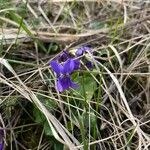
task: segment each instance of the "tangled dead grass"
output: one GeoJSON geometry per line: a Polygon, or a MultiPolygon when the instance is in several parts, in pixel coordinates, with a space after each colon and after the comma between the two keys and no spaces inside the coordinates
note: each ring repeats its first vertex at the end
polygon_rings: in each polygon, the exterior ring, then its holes
{"type": "Polygon", "coordinates": [[[147,0],[111,0],[107,1],[77,0],[51,0],[43,1],[10,0],[1,2],[0,18],[1,22],[0,35],[1,46],[0,47],[0,94],[0,109],[1,113],[0,118],[1,126],[5,132],[4,137],[6,146],[10,148],[19,149],[48,149],[52,148],[51,142],[48,141],[44,134],[44,130],[40,129],[38,124],[34,123],[33,115],[33,111],[28,109],[31,104],[44,114],[52,133],[53,137],[58,141],[70,149],[127,149],[148,150],[150,147],[150,2],[147,0]],[[87,101],[88,109],[75,103],[83,104],[84,99],[68,93],[61,94],[54,90],[53,79],[52,73],[48,64],[51,59],[65,48],[71,51],[85,44],[91,45],[94,52],[94,59],[98,60],[94,63],[95,69],[89,73],[97,83],[97,88],[94,92],[94,96],[87,101]],[[86,112],[88,115],[87,121],[80,119],[86,112]],[[48,108],[44,99],[50,103],[48,108]],[[24,140],[19,140],[23,133],[24,140]],[[28,137],[35,139],[30,142],[28,137]],[[75,110],[80,117],[75,116],[75,110]],[[68,128],[68,124],[74,127],[68,128]],[[76,102],[70,102],[71,99],[76,102]],[[30,133],[34,134],[32,138],[30,133]],[[25,126],[29,132],[27,132],[25,126]]]}

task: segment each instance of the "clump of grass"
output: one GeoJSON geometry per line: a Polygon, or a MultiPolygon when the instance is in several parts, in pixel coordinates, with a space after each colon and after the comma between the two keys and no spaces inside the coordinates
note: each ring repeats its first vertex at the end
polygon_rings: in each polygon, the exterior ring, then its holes
{"type": "Polygon", "coordinates": [[[150,73],[149,60],[150,56],[149,45],[150,36],[149,21],[150,17],[148,14],[150,4],[146,1],[138,1],[130,2],[110,1],[106,3],[100,2],[79,1],[59,2],[56,3],[49,1],[41,3],[22,1],[2,1],[0,7],[0,21],[1,19],[0,37],[0,130],[4,131],[4,135],[0,135],[1,141],[6,149],[63,149],[83,149],[87,150],[108,149],[149,149],[150,145],[150,140],[149,136],[150,132],[149,115],[150,79],[150,73]],[[58,92],[55,87],[56,78],[48,63],[55,58],[65,49],[74,56],[76,49],[84,45],[90,45],[93,52],[92,55],[85,55],[86,59],[93,62],[93,70],[88,69],[82,61],[83,69],[77,71],[72,74],[72,79],[78,83],[79,89],[72,89],[62,92],[58,92]]]}

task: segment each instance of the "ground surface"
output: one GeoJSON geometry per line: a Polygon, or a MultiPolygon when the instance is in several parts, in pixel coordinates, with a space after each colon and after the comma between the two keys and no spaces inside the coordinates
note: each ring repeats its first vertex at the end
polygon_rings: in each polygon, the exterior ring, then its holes
{"type": "Polygon", "coordinates": [[[68,0],[66,3],[65,0],[27,0],[0,0],[0,124],[1,130],[4,134],[0,132],[0,141],[6,149],[18,150],[22,149],[41,150],[47,150],[51,149],[58,150],[71,149],[112,150],[116,149],[123,150],[148,150],[150,147],[150,0],[92,0],[68,0]],[[77,49],[85,45],[91,47],[92,53],[87,53],[80,58],[81,64],[81,68],[74,72],[70,75],[73,81],[79,85],[79,89],[74,89],[70,88],[63,92],[59,92],[56,88],[55,83],[57,79],[49,63],[65,49],[74,57],[77,49]],[[85,64],[86,61],[91,61],[93,66],[92,69],[88,69],[85,64]]]}

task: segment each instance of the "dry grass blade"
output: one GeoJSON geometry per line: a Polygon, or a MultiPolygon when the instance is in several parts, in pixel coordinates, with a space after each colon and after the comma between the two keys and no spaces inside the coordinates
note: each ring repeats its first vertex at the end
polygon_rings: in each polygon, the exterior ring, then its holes
{"type": "MultiPolygon", "coordinates": [[[[50,3],[54,3],[65,2],[75,2],[73,1],[80,2],[102,2],[98,0],[49,0],[50,3]]],[[[117,3],[122,4],[122,0],[111,0],[112,2],[116,2],[117,3]]]]}
{"type": "Polygon", "coordinates": [[[0,5],[0,88],[0,143],[4,141],[4,149],[33,149],[44,150],[48,149],[61,150],[67,149],[74,150],[101,150],[110,150],[114,149],[121,150],[148,150],[150,146],[150,75],[150,18],[150,2],[147,0],[108,0],[46,0],[1,0],[0,5]],[[69,65],[68,59],[76,59],[80,67],[76,70],[75,60],[69,65]],[[52,67],[50,61],[55,61],[52,67]],[[4,136],[1,131],[4,130],[4,136]]]}
{"type": "MultiPolygon", "coordinates": [[[[110,29],[111,28],[105,28],[96,30],[92,30],[88,31],[85,33],[76,34],[72,34],[54,33],[46,32],[30,31],[34,37],[35,38],[39,39],[45,42],[51,42],[49,41],[58,42],[68,42],[80,40],[80,38],[88,37],[99,34],[105,33],[105,34],[116,28],[116,26],[115,26],[110,29]]],[[[5,29],[1,30],[2,34],[1,32],[0,38],[5,37],[6,42],[8,40],[12,40],[17,37],[18,30],[18,29],[13,28],[15,29],[9,29],[11,30],[5,29]],[[13,31],[13,34],[10,32],[13,31]]],[[[125,24],[122,24],[118,26],[118,30],[124,28],[130,28],[137,24],[141,23],[150,19],[150,16],[147,16],[139,20],[135,20],[125,24]]],[[[18,36],[22,36],[17,38],[23,38],[23,41],[26,41],[26,39],[30,39],[30,38],[25,31],[22,31],[21,33],[22,35],[23,36],[19,35],[18,36]]],[[[8,19],[7,19],[0,17],[0,20],[5,21],[12,24],[12,25],[19,26],[18,24],[8,19]]]]}
{"type": "Polygon", "coordinates": [[[42,104],[31,90],[32,89],[28,89],[28,87],[26,87],[15,72],[8,62],[4,59],[0,59],[0,63],[4,65],[12,74],[13,72],[14,77],[19,81],[20,85],[17,85],[12,82],[8,80],[1,74],[0,82],[5,84],[11,87],[15,90],[17,91],[27,99],[31,102],[33,102],[38,108],[45,116],[46,117],[50,127],[51,127],[54,137],[59,141],[67,146],[71,149],[75,150],[75,145],[72,143],[77,143],[75,144],[79,145],[79,143],[71,134],[67,135],[65,130],[67,129],[63,128],[62,127],[62,126],[55,117],[51,114],[50,113],[42,104]],[[59,137],[60,134],[63,139],[63,140],[59,137]],[[73,141],[73,142],[69,139],[71,138],[73,141]],[[71,136],[73,137],[69,137],[69,135],[71,136]],[[59,135],[58,134],[59,132],[59,135]]]}
{"type": "Polygon", "coordinates": [[[121,58],[119,54],[113,45],[110,45],[108,46],[112,49],[116,56],[120,65],[121,71],[122,73],[123,65],[121,58]]]}

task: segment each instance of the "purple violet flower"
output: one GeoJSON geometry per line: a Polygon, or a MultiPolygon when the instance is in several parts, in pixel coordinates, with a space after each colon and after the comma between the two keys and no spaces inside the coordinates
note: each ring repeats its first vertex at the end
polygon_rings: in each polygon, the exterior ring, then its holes
{"type": "Polygon", "coordinates": [[[3,138],[4,136],[4,132],[1,128],[0,130],[0,150],[3,150],[4,144],[3,138]]]}
{"type": "Polygon", "coordinates": [[[70,58],[70,53],[69,55],[68,51],[64,50],[63,51],[56,59],[60,62],[64,62],[68,59],[70,58]]]}
{"type": "Polygon", "coordinates": [[[68,59],[68,60],[64,62],[62,73],[63,75],[67,74],[71,74],[74,70],[75,68],[75,64],[74,59],[68,59]]]}
{"type": "Polygon", "coordinates": [[[58,76],[60,76],[62,74],[63,75],[67,74],[71,74],[73,71],[78,69],[80,64],[81,63],[77,60],[71,59],[69,59],[63,63],[63,65],[58,63],[55,61],[51,61],[50,64],[53,70],[56,74],[58,76]]]}
{"type": "Polygon", "coordinates": [[[3,145],[4,147],[3,143],[4,142],[0,143],[0,150],[3,150],[3,145]]]}
{"type": "Polygon", "coordinates": [[[74,88],[78,88],[78,85],[75,83],[71,81],[70,77],[66,76],[62,76],[64,77],[59,77],[56,85],[56,89],[61,92],[65,91],[63,90],[68,90],[70,87],[76,89],[74,88]]]}
{"type": "Polygon", "coordinates": [[[50,64],[53,70],[56,74],[58,76],[60,76],[63,71],[63,66],[55,61],[51,61],[50,64]]]}
{"type": "Polygon", "coordinates": [[[71,59],[69,59],[63,63],[63,65],[58,63],[55,61],[51,61],[50,64],[53,70],[56,74],[58,78],[56,85],[56,89],[61,92],[63,92],[65,90],[69,89],[70,87],[75,88],[77,88],[78,87],[76,83],[72,82],[70,78],[70,75],[73,71],[78,69],[80,64],[81,63],[77,60],[71,59]]]}
{"type": "Polygon", "coordinates": [[[87,68],[92,69],[93,67],[93,66],[92,62],[88,61],[86,63],[87,68]]]}
{"type": "Polygon", "coordinates": [[[74,70],[78,70],[80,67],[80,61],[78,60],[74,60],[74,70]]]}
{"type": "Polygon", "coordinates": [[[83,46],[79,48],[78,48],[76,52],[76,56],[81,56],[85,53],[84,52],[92,50],[91,49],[91,48],[87,46],[83,46]]]}
{"type": "MultiPolygon", "coordinates": [[[[88,46],[83,46],[79,48],[78,48],[76,52],[76,56],[82,56],[85,52],[89,51],[88,52],[92,53],[91,48],[88,46]]],[[[84,62],[85,62],[87,67],[90,69],[94,68],[93,67],[93,66],[92,62],[88,61],[84,58],[83,57],[84,62]]]]}

